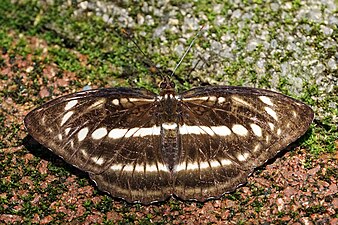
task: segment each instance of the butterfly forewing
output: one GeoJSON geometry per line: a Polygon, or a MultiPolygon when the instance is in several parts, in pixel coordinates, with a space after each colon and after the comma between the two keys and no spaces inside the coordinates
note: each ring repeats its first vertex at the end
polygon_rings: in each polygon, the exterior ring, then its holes
{"type": "Polygon", "coordinates": [[[313,113],[310,107],[296,100],[275,92],[253,88],[216,86],[196,88],[176,95],[173,89],[165,84],[160,96],[144,90],[121,88],[104,89],[81,92],[58,98],[29,113],[25,119],[25,124],[29,132],[34,138],[70,163],[89,173],[100,189],[131,202],[149,203],[164,200],[173,194],[183,199],[203,201],[233,190],[245,181],[254,168],[262,164],[299,137],[307,130],[313,118],[313,113]]]}

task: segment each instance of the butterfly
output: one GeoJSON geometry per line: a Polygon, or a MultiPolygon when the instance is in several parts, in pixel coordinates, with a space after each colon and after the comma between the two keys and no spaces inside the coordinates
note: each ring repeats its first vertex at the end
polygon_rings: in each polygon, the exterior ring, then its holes
{"type": "Polygon", "coordinates": [[[25,128],[33,138],[69,163],[80,169],[89,173],[90,177],[97,185],[99,189],[130,202],[148,204],[165,200],[173,196],[186,200],[204,201],[220,197],[225,193],[231,192],[244,183],[256,167],[260,166],[305,133],[313,120],[314,114],[309,106],[285,95],[268,90],[247,87],[225,86],[205,86],[178,93],[173,82],[166,76],[161,83],[159,95],[144,89],[128,88],[123,87],[88,90],[71,94],[57,98],[31,111],[24,119],[25,128]]]}

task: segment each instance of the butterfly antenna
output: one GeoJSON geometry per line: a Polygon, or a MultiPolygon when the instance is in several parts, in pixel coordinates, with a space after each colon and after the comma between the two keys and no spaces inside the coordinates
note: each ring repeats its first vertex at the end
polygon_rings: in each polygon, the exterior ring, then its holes
{"type": "MultiPolygon", "coordinates": [[[[155,64],[146,54],[140,47],[137,43],[133,38],[129,38],[139,51],[145,58],[148,62],[146,63],[149,63],[150,67],[154,68],[159,72],[162,77],[164,77],[161,71],[157,69],[156,65],[155,64]]],[[[130,37],[131,36],[127,30],[123,29],[121,29],[121,32],[127,36],[128,37],[130,37]]]]}
{"type": "Polygon", "coordinates": [[[180,59],[180,60],[177,64],[173,71],[172,70],[171,76],[173,76],[175,72],[182,62],[185,57],[192,47],[192,46],[197,38],[201,33],[204,28],[204,25],[203,25],[195,36],[191,42],[189,46],[183,55],[180,59]]]}
{"type": "MultiPolygon", "coordinates": [[[[144,56],[144,57],[148,58],[148,57],[139,46],[134,39],[130,38],[129,38],[137,48],[144,56]]],[[[121,32],[127,36],[129,37],[131,36],[129,32],[127,30],[123,29],[121,29],[121,32]]]]}

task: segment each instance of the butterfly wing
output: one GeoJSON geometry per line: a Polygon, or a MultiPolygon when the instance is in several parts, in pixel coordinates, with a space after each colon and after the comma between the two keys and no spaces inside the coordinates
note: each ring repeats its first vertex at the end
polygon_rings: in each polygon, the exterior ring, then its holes
{"type": "Polygon", "coordinates": [[[141,202],[145,204],[166,199],[173,193],[183,199],[203,201],[233,190],[245,181],[254,168],[261,165],[303,134],[308,128],[313,118],[313,111],[307,105],[281,94],[265,90],[240,87],[218,87],[195,88],[176,97],[168,95],[157,97],[152,93],[143,90],[120,88],[93,90],[73,94],[56,99],[29,113],[25,119],[26,128],[34,138],[70,163],[89,173],[100,189],[108,192],[114,196],[123,198],[130,202],[141,202]]]}
{"type": "Polygon", "coordinates": [[[224,193],[232,191],[241,184],[245,183],[248,176],[254,168],[261,165],[291,143],[305,133],[313,119],[313,112],[310,107],[301,102],[281,94],[267,90],[242,87],[235,87],[217,86],[196,88],[182,93],[180,97],[182,104],[182,123],[180,129],[182,152],[180,160],[176,167],[175,194],[183,199],[195,199],[201,201],[214,197],[218,197],[224,193]]]}
{"type": "Polygon", "coordinates": [[[160,139],[156,118],[156,95],[145,90],[122,88],[111,88],[86,91],[72,94],[55,99],[30,112],[25,119],[25,126],[32,137],[71,164],[82,170],[87,171],[101,190],[109,192],[114,196],[121,197],[131,202],[138,201],[146,203],[156,200],[163,200],[169,197],[173,190],[168,171],[165,167],[159,151],[160,139]],[[147,130],[139,130],[143,127],[147,127],[147,130]]]}

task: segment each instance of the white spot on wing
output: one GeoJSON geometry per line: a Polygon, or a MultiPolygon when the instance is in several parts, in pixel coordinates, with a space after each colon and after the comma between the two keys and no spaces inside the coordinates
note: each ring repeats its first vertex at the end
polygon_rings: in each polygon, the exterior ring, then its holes
{"type": "Polygon", "coordinates": [[[218,103],[221,104],[225,102],[225,98],[223,97],[219,97],[218,99],[218,103]]]}
{"type": "Polygon", "coordinates": [[[100,107],[104,104],[105,104],[106,100],[103,98],[101,99],[100,99],[95,102],[90,106],[89,106],[87,110],[91,110],[96,109],[100,107]]]}
{"type": "Polygon", "coordinates": [[[203,96],[205,97],[197,97],[187,98],[183,98],[183,101],[206,101],[210,98],[207,96],[203,96]]]}
{"type": "Polygon", "coordinates": [[[187,166],[187,170],[196,170],[200,168],[198,163],[196,162],[192,163],[188,163],[187,166]]]}
{"type": "Polygon", "coordinates": [[[261,127],[255,124],[250,124],[250,126],[253,132],[256,136],[261,137],[262,135],[262,131],[261,127]]]}
{"type": "Polygon", "coordinates": [[[188,134],[204,134],[205,132],[198,126],[188,126],[184,124],[183,125],[179,127],[179,132],[181,135],[188,134]]]}
{"type": "Polygon", "coordinates": [[[143,164],[136,164],[134,168],[134,171],[137,172],[144,172],[145,168],[145,165],[143,164]]]}
{"type": "Polygon", "coordinates": [[[70,111],[66,113],[63,117],[61,121],[60,126],[64,126],[62,125],[65,124],[70,118],[74,113],[73,111],[70,111]]]}
{"type": "Polygon", "coordinates": [[[278,117],[275,111],[269,107],[266,107],[264,108],[267,113],[277,121],[278,121],[278,117]]]}
{"type": "Polygon", "coordinates": [[[78,135],[78,140],[79,142],[83,141],[86,137],[88,133],[89,129],[86,127],[84,128],[83,128],[79,131],[77,137],[78,135]]]}
{"type": "Polygon", "coordinates": [[[221,163],[224,167],[224,165],[231,165],[232,163],[232,161],[228,159],[223,159],[222,161],[221,159],[221,163]]]}
{"type": "Polygon", "coordinates": [[[281,129],[279,127],[277,130],[277,135],[279,136],[281,133],[281,129]]]}
{"type": "Polygon", "coordinates": [[[121,104],[124,104],[128,102],[128,99],[126,98],[121,98],[120,101],[121,104]]]}
{"type": "Polygon", "coordinates": [[[158,171],[157,167],[154,163],[153,165],[146,165],[145,169],[147,173],[148,172],[154,172],[158,171]]]}
{"type": "Polygon", "coordinates": [[[183,124],[183,125],[179,127],[179,132],[181,135],[188,134],[198,134],[196,135],[203,134],[208,134],[212,136],[216,134],[217,135],[222,136],[226,136],[231,134],[231,132],[229,128],[225,126],[190,126],[183,124]]]}
{"type": "Polygon", "coordinates": [[[165,164],[159,163],[157,164],[158,170],[168,172],[170,171],[168,169],[167,166],[163,165],[165,164]]]}
{"type": "Polygon", "coordinates": [[[141,137],[153,135],[160,135],[160,127],[158,126],[152,126],[154,127],[146,128],[133,128],[128,131],[125,136],[126,137],[130,137],[129,135],[133,136],[134,137],[141,137]]]}
{"type": "Polygon", "coordinates": [[[165,130],[172,130],[177,128],[177,123],[163,123],[162,126],[165,130]]]}
{"type": "Polygon", "coordinates": [[[210,160],[210,167],[215,168],[220,167],[221,166],[220,162],[216,160],[212,160],[211,162],[210,160]]]}
{"type": "Polygon", "coordinates": [[[135,136],[133,135],[137,133],[136,132],[141,128],[137,127],[134,127],[136,128],[132,128],[127,131],[125,135],[126,138],[128,138],[132,136],[135,136]]]}
{"type": "Polygon", "coordinates": [[[158,163],[157,166],[155,164],[149,165],[139,164],[133,165],[135,164],[125,164],[127,165],[119,164],[114,164],[111,166],[110,167],[111,170],[116,171],[120,171],[122,170],[126,172],[134,172],[132,171],[139,172],[144,172],[145,169],[147,173],[148,172],[154,172],[163,171],[168,172],[168,170],[166,166],[161,163],[158,163]]]}
{"type": "Polygon", "coordinates": [[[122,164],[112,164],[114,165],[110,166],[110,169],[114,171],[118,171],[122,170],[123,167],[122,164]]]}
{"type": "Polygon", "coordinates": [[[104,127],[102,127],[97,129],[91,134],[92,138],[96,140],[101,139],[107,135],[107,133],[108,133],[106,128],[104,127]]]}
{"type": "Polygon", "coordinates": [[[259,99],[264,103],[270,106],[273,106],[274,105],[269,97],[265,96],[259,96],[259,99]]]}
{"type": "Polygon", "coordinates": [[[153,135],[160,135],[160,127],[158,126],[152,126],[154,127],[144,128],[139,128],[137,127],[129,129],[127,128],[119,128],[113,129],[109,132],[108,137],[110,138],[117,139],[125,137],[128,138],[133,136],[134,137],[141,137],[153,135]]]}
{"type": "Polygon", "coordinates": [[[58,138],[61,142],[62,138],[62,134],[58,134],[58,138]]]}
{"type": "MultiPolygon", "coordinates": [[[[155,172],[162,171],[169,172],[166,166],[161,163],[157,163],[157,166],[156,164],[148,165],[146,163],[145,168],[146,172],[150,173],[155,172]]],[[[138,166],[137,164],[136,167],[138,166]]]]}
{"type": "Polygon", "coordinates": [[[205,126],[190,126],[183,124],[183,125],[179,127],[179,133],[183,135],[184,134],[197,134],[197,135],[201,134],[205,134],[214,135],[214,134],[213,130],[209,127],[205,126]]]}
{"type": "Polygon", "coordinates": [[[117,129],[113,129],[109,132],[108,136],[109,138],[118,139],[124,137],[126,133],[128,130],[129,129],[125,129],[115,128],[117,129]]]}
{"type": "Polygon", "coordinates": [[[216,168],[224,166],[231,165],[232,163],[231,161],[227,159],[220,160],[222,161],[215,160],[199,162],[184,162],[177,165],[175,169],[176,172],[188,170],[200,170],[212,168],[216,168]]]}
{"type": "Polygon", "coordinates": [[[181,171],[186,170],[186,169],[188,165],[188,163],[184,162],[182,163],[181,163],[175,166],[174,170],[178,172],[181,171]]]}
{"type": "Polygon", "coordinates": [[[233,96],[231,97],[234,103],[239,103],[246,106],[251,107],[253,106],[251,104],[247,102],[243,99],[237,96],[233,96]]]}
{"type": "Polygon", "coordinates": [[[296,111],[292,111],[293,117],[297,117],[297,112],[296,111]]]}
{"type": "Polygon", "coordinates": [[[254,147],[253,152],[257,152],[261,147],[261,146],[262,145],[258,144],[254,147]]]}
{"type": "Polygon", "coordinates": [[[45,117],[47,116],[43,115],[41,121],[42,125],[45,125],[45,117]]]}
{"type": "Polygon", "coordinates": [[[130,164],[128,164],[123,167],[123,171],[130,172],[134,171],[134,165],[130,164]]]}
{"type": "Polygon", "coordinates": [[[112,102],[114,105],[118,106],[119,104],[119,100],[117,99],[113,99],[112,102]]]}
{"type": "Polygon", "coordinates": [[[271,130],[273,131],[275,126],[274,125],[273,123],[269,122],[268,124],[271,130]]]}
{"type": "Polygon", "coordinates": [[[248,130],[242,125],[238,124],[234,124],[236,125],[233,125],[232,130],[233,132],[241,136],[246,136],[248,134],[248,130]]]}
{"type": "Polygon", "coordinates": [[[66,128],[65,130],[65,134],[68,135],[71,129],[72,128],[66,128]]]}
{"type": "Polygon", "coordinates": [[[219,135],[220,136],[227,136],[231,134],[231,130],[226,126],[212,126],[211,128],[215,134],[219,135]]]}
{"type": "MultiPolygon", "coordinates": [[[[201,169],[203,169],[210,168],[211,164],[210,166],[209,162],[200,162],[199,167],[201,169]]],[[[218,165],[219,167],[219,162],[218,165]]]]}
{"type": "Polygon", "coordinates": [[[156,100],[154,99],[137,98],[129,98],[128,100],[131,102],[153,102],[156,100]]]}
{"type": "Polygon", "coordinates": [[[213,136],[215,133],[210,127],[206,126],[201,126],[201,128],[203,131],[211,136],[213,136]]]}
{"type": "Polygon", "coordinates": [[[65,107],[65,111],[67,111],[74,107],[78,102],[78,100],[72,100],[68,102],[65,107]]]}
{"type": "Polygon", "coordinates": [[[215,96],[210,96],[208,100],[208,101],[215,102],[217,101],[217,97],[215,96]]]}
{"type": "Polygon", "coordinates": [[[85,149],[80,149],[81,152],[86,158],[88,154],[87,153],[85,149]]]}
{"type": "Polygon", "coordinates": [[[95,156],[96,157],[91,157],[91,159],[94,163],[98,165],[102,165],[105,161],[103,158],[99,158],[95,156]]]}
{"type": "Polygon", "coordinates": [[[242,154],[238,154],[237,157],[238,160],[241,161],[246,161],[247,159],[250,155],[250,154],[246,152],[247,153],[242,154]]]}

